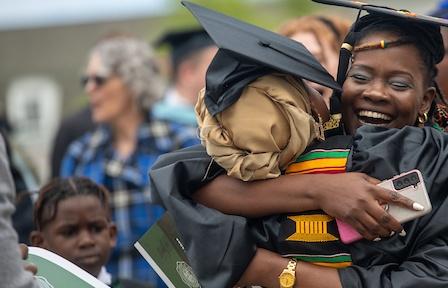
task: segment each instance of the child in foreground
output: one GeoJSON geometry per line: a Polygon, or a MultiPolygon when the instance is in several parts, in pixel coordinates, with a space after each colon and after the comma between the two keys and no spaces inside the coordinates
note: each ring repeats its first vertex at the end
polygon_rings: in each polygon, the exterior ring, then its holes
{"type": "Polygon", "coordinates": [[[35,229],[31,234],[31,244],[51,251],[70,261],[112,287],[124,287],[148,288],[152,286],[129,280],[113,279],[104,266],[108,261],[110,254],[116,243],[117,230],[115,224],[111,221],[109,201],[109,193],[106,188],[95,183],[90,179],[82,177],[74,177],[63,179],[54,179],[44,186],[39,192],[39,196],[34,207],[34,219],[35,229]]]}

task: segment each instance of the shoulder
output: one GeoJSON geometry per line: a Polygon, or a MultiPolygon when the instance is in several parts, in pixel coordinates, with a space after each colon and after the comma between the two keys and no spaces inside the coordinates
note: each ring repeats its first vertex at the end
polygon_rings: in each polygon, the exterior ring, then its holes
{"type": "Polygon", "coordinates": [[[149,134],[148,137],[152,138],[160,150],[168,152],[200,143],[199,138],[197,132],[197,127],[190,125],[182,124],[177,122],[157,119],[153,119],[147,126],[146,129],[149,134]]]}
{"type": "Polygon", "coordinates": [[[71,156],[74,156],[81,155],[89,145],[94,137],[94,132],[87,132],[72,142],[69,146],[67,150],[67,154],[71,156]]]}
{"type": "Polygon", "coordinates": [[[64,156],[62,165],[65,171],[71,171],[76,166],[80,163],[85,163],[94,161],[97,157],[97,155],[103,155],[101,151],[105,151],[107,145],[111,145],[110,136],[106,130],[99,127],[93,131],[86,133],[76,140],[71,143],[68,148],[64,156]]]}

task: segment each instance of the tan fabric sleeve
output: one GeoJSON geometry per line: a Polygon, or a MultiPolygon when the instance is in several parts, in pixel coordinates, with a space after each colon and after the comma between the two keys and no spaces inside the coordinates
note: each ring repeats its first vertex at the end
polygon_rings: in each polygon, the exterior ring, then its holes
{"type": "Polygon", "coordinates": [[[204,104],[204,91],[201,91],[196,107],[196,111],[202,144],[206,147],[207,153],[214,158],[217,163],[227,170],[227,174],[245,181],[278,177],[286,166],[305,150],[307,146],[315,137],[315,122],[312,116],[308,96],[303,83],[290,76],[279,74],[273,74],[261,77],[250,84],[243,91],[238,101],[215,117],[211,117],[204,104]]]}

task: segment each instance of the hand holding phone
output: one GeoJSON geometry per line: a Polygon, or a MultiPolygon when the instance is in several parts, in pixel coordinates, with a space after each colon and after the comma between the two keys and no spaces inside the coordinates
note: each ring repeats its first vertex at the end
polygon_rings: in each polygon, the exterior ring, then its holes
{"type": "MultiPolygon", "coordinates": [[[[418,170],[414,169],[377,184],[386,189],[395,191],[423,206],[423,209],[419,211],[408,209],[407,208],[392,204],[385,205],[385,210],[398,221],[402,223],[418,218],[430,212],[432,208],[430,201],[421,172],[418,170]]],[[[341,220],[336,219],[337,224],[341,241],[347,245],[363,238],[359,232],[349,225],[341,220]]]]}

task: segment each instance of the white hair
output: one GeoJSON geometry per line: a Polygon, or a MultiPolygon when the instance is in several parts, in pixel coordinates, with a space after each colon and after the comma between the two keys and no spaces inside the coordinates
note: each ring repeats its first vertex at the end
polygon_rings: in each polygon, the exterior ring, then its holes
{"type": "Polygon", "coordinates": [[[160,99],[164,86],[164,82],[159,71],[153,50],[145,41],[134,37],[121,35],[107,38],[99,42],[91,51],[90,56],[95,55],[99,56],[104,67],[108,73],[112,73],[121,78],[124,83],[130,90],[145,110],[150,109],[153,103],[160,99]]]}

